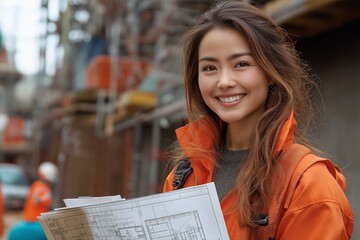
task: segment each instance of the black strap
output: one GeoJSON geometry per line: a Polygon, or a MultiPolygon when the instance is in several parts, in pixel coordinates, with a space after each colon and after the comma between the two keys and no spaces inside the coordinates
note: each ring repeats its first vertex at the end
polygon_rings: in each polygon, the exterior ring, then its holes
{"type": "Polygon", "coordinates": [[[185,159],[179,163],[176,170],[175,171],[174,178],[172,184],[174,190],[182,188],[182,187],[186,181],[186,180],[191,173],[192,172],[192,168],[191,163],[189,159],[185,159]]]}
{"type": "Polygon", "coordinates": [[[269,222],[269,218],[268,214],[260,214],[258,217],[258,219],[254,221],[255,224],[259,226],[267,226],[269,222]]]}

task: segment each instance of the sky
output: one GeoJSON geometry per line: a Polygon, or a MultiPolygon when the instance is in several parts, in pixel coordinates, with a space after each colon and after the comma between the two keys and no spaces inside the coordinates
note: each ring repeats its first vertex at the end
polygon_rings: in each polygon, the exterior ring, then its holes
{"type": "MultiPolygon", "coordinates": [[[[47,12],[42,11],[40,5],[42,0],[0,0],[0,30],[2,33],[7,51],[8,51],[9,61],[15,64],[18,70],[25,75],[35,75],[44,68],[40,56],[41,39],[46,33],[46,25],[42,19],[42,15],[47,12]]],[[[58,39],[55,35],[47,37],[46,46],[47,46],[45,70],[48,75],[53,75],[55,71],[55,55],[58,39]]],[[[60,0],[49,0],[49,9],[48,13],[50,19],[55,20],[58,18],[58,4],[60,0]]]]}

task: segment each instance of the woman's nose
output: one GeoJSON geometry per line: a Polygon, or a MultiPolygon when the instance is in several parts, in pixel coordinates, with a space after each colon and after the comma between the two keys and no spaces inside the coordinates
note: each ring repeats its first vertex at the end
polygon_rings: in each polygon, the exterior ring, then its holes
{"type": "Polygon", "coordinates": [[[236,83],[234,79],[233,79],[231,75],[228,71],[224,71],[222,72],[221,73],[219,77],[218,84],[219,89],[220,88],[230,88],[234,87],[236,83]]]}

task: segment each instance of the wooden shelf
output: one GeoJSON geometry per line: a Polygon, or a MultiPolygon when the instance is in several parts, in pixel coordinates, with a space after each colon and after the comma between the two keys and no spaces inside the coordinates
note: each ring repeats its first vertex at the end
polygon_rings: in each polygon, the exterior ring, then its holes
{"type": "Polygon", "coordinates": [[[103,94],[102,95],[92,90],[86,90],[78,92],[74,92],[69,95],[69,101],[65,107],[61,109],[58,114],[62,117],[65,124],[86,128],[91,127],[103,128],[105,135],[110,135],[114,133],[114,126],[118,123],[153,110],[157,105],[157,94],[153,92],[130,90],[117,95],[113,101],[110,101],[109,93],[101,90],[103,94]]]}
{"type": "Polygon", "coordinates": [[[27,154],[32,152],[33,151],[33,147],[31,143],[27,142],[23,142],[25,143],[13,144],[15,145],[9,145],[1,143],[0,144],[0,151],[1,153],[10,154],[27,154]]]}

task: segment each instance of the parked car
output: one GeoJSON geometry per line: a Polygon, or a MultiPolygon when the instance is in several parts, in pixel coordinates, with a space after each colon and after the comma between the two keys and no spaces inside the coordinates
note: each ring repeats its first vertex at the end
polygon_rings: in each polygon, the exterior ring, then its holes
{"type": "Polygon", "coordinates": [[[19,209],[23,208],[30,186],[30,182],[23,168],[16,164],[0,163],[0,178],[2,186],[3,197],[4,203],[5,208],[10,209],[19,209]]]}

